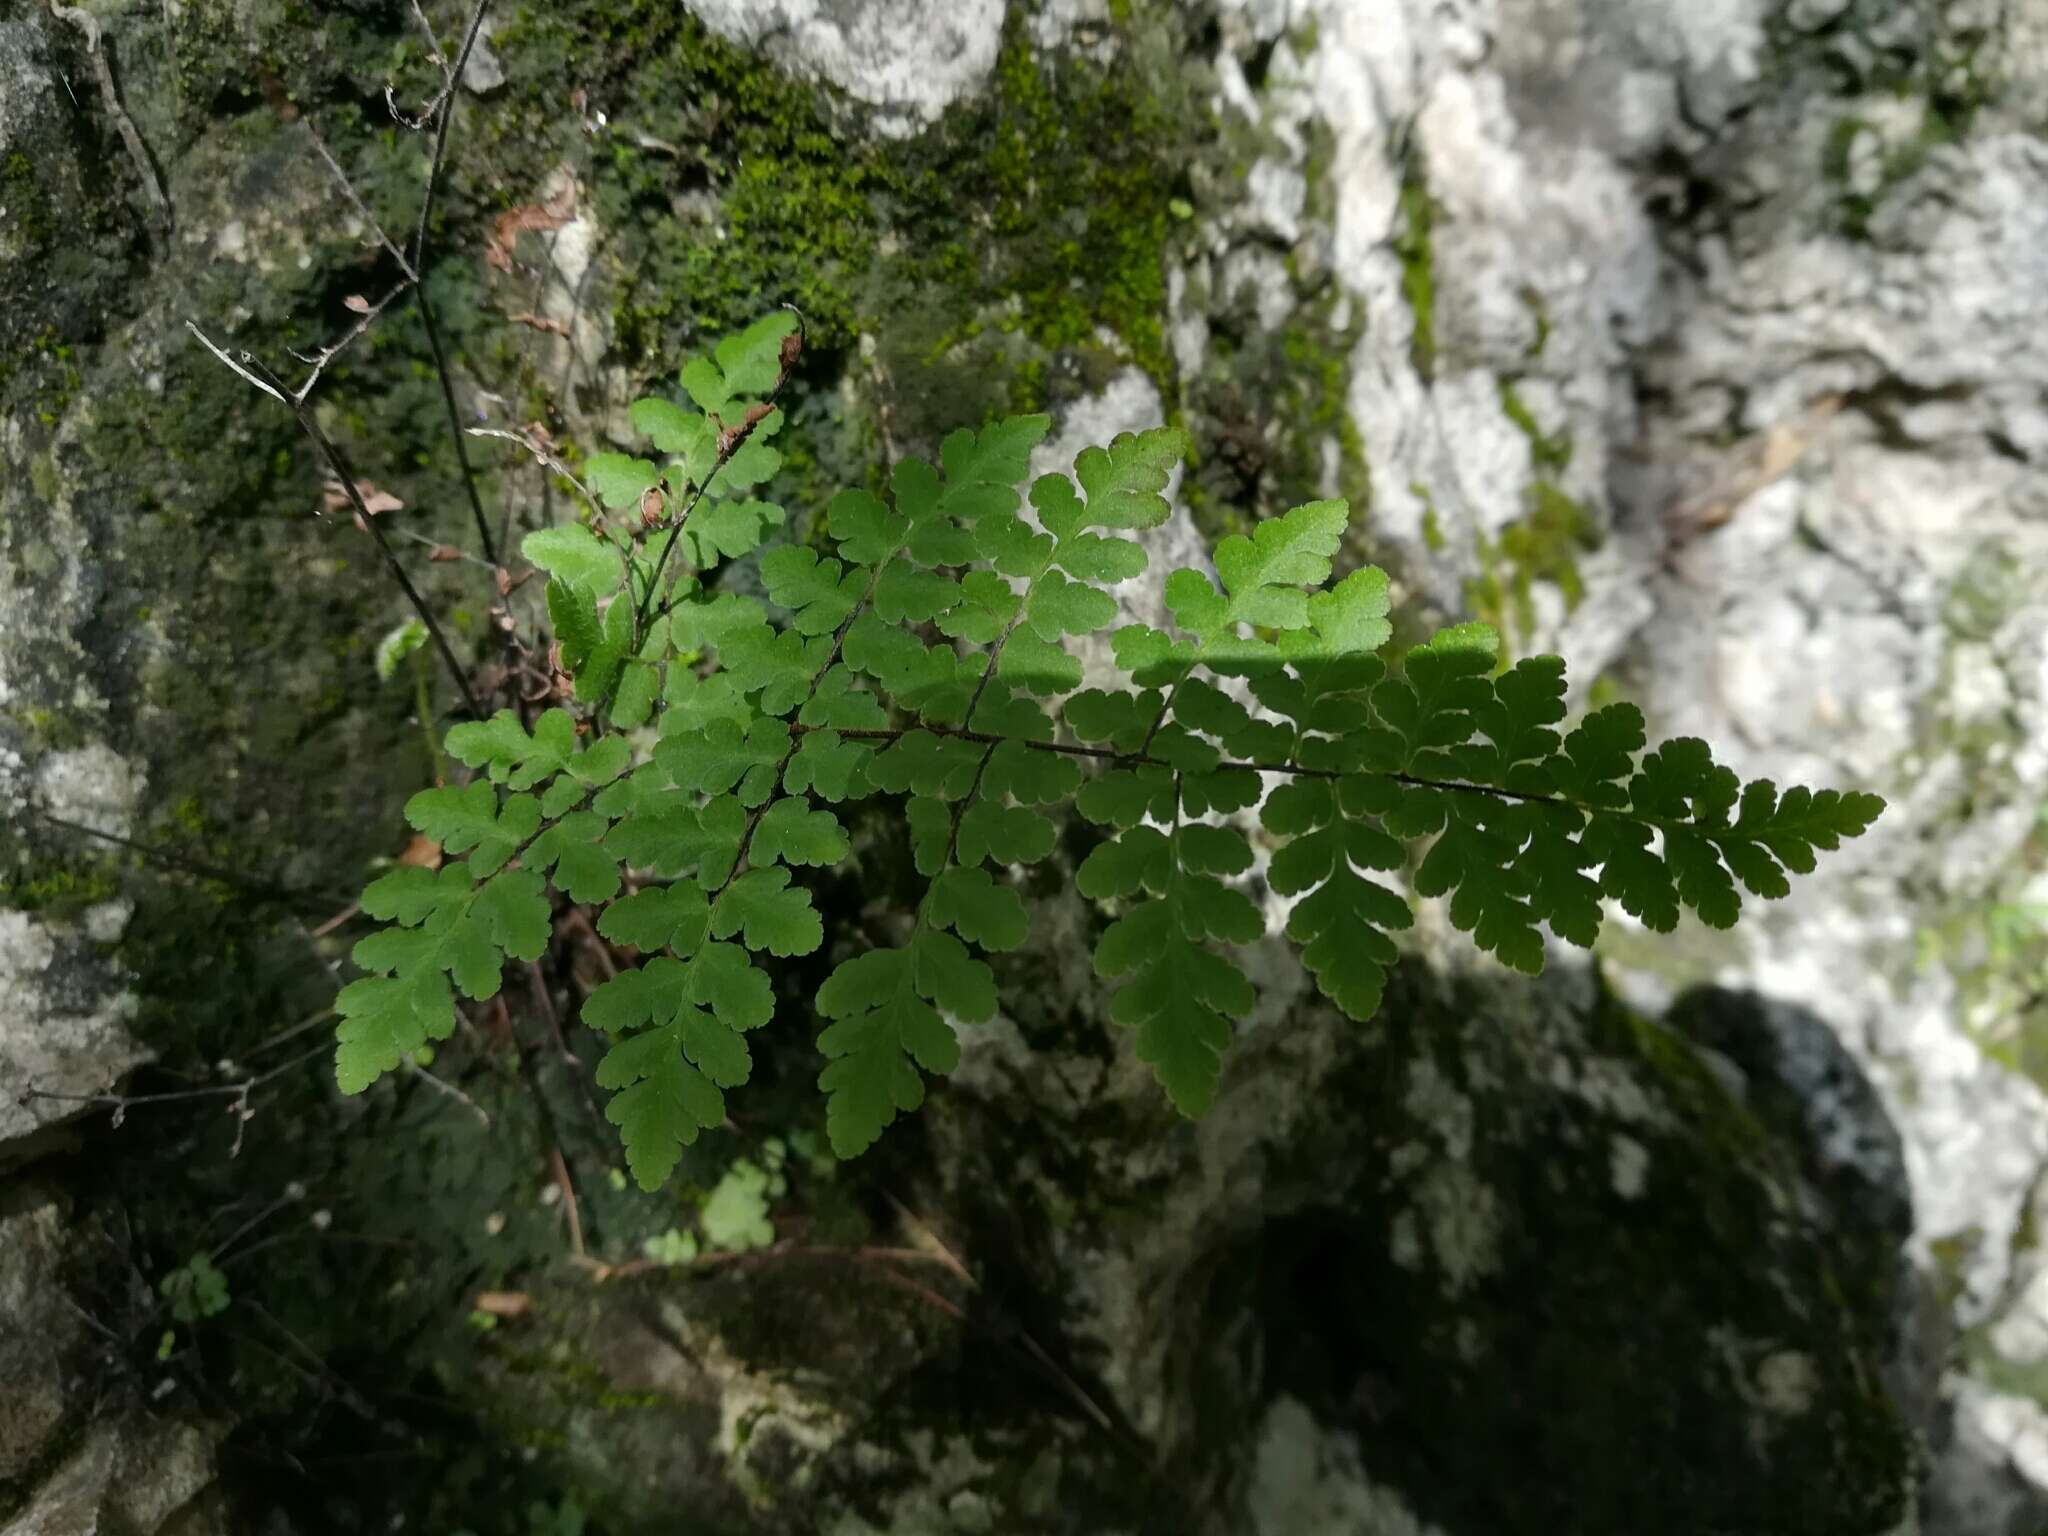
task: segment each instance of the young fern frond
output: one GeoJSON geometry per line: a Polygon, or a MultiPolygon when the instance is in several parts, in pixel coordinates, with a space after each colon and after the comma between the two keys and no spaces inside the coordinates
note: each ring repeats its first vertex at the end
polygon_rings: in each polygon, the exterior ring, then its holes
{"type": "Polygon", "coordinates": [[[354,949],[365,976],[342,990],[338,1080],[354,1093],[454,1026],[455,996],[492,997],[505,959],[538,958],[551,932],[551,895],[597,911],[598,933],[647,957],[590,994],[582,1018],[612,1041],[597,1071],[636,1178],[655,1189],[752,1068],[746,1038],[775,1012],[767,964],[818,950],[825,930],[800,875],[850,857],[839,806],[898,796],[924,891],[902,944],[855,949],[816,994],[829,1135],[840,1156],[856,1156],[960,1059],[956,1026],[992,1019],[999,995],[988,957],[1026,942],[1029,913],[1010,872],[1052,854],[1055,812],[1069,804],[1109,833],[1078,869],[1079,891],[1114,910],[1094,953],[1097,973],[1119,984],[1111,1008],[1180,1111],[1199,1115],[1213,1099],[1233,1025],[1256,1000],[1230,949],[1264,937],[1264,916],[1237,882],[1254,863],[1242,812],[1274,840],[1268,883],[1292,904],[1285,926],[1323,993],[1355,1020],[1374,1014],[1411,909],[1385,876],[1429,840],[1413,882],[1502,963],[1533,974],[1544,964],[1543,930],[1586,947],[1610,898],[1652,929],[1671,930],[1683,906],[1720,928],[1736,921],[1742,890],[1772,898],[1883,809],[1875,795],[1741,783],[1695,739],[1646,748],[1642,716],[1628,704],[1593,711],[1566,734],[1562,661],[1532,657],[1502,672],[1493,631],[1462,624],[1392,658],[1386,575],[1369,567],[1330,583],[1349,509],[1314,501],[1217,546],[1215,572],[1173,571],[1163,588],[1176,633],[1125,625],[1109,640],[1128,687],[1087,689],[1071,641],[1107,629],[1119,610],[1109,589],[1146,572],[1137,533],[1166,521],[1165,485],[1185,446],[1170,428],[1123,435],[1021,490],[1049,419],[1024,415],[948,436],[936,463],[897,463],[888,497],[843,490],[825,510],[826,549],[777,545],[758,560],[768,602],[714,589],[716,567],[754,552],[786,514],[755,493],[777,470],[775,395],[793,357],[793,319],[778,314],[683,369],[688,401],[641,400],[631,415],[664,459],[598,455],[585,466],[593,494],[622,518],[531,533],[522,551],[549,575],[547,606],[584,721],[558,706],[527,727],[509,710],[449,730],[448,752],[480,777],[413,797],[407,819],[457,859],[437,872],[401,867],[368,887],[363,910],[390,924],[354,949]]]}

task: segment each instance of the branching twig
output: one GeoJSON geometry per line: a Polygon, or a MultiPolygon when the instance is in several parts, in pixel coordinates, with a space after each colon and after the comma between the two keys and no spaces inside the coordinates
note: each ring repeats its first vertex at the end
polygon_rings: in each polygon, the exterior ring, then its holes
{"type": "Polygon", "coordinates": [[[573,1258],[579,1260],[585,1259],[586,1252],[578,1204],[571,1178],[559,1144],[551,1148],[552,1172],[562,1196],[569,1226],[573,1258]]]}
{"type": "Polygon", "coordinates": [[[352,469],[337,445],[328,438],[306,400],[291,395],[276,374],[246,350],[233,358],[188,319],[187,326],[208,350],[242,377],[291,408],[300,425],[343,488],[359,520],[376,543],[387,566],[427,628],[472,714],[481,719],[485,714],[468,677],[433,612],[397,558],[385,533],[367,506],[352,469]]]}
{"type": "Polygon", "coordinates": [[[309,119],[303,119],[303,127],[315,150],[326,165],[351,205],[374,233],[378,242],[397,262],[401,271],[408,280],[417,281],[417,273],[413,263],[391,239],[360,197],[351,180],[329,150],[309,119]]]}
{"type": "Polygon", "coordinates": [[[310,357],[294,352],[294,356],[309,365],[310,373],[293,392],[290,403],[305,402],[332,360],[366,332],[387,307],[413,285],[413,279],[407,276],[361,313],[355,324],[338,339],[310,357]]]}
{"type": "Polygon", "coordinates": [[[408,1062],[411,1070],[440,1092],[452,1098],[466,1107],[476,1116],[484,1129],[489,1130],[492,1124],[490,1115],[472,1098],[458,1087],[433,1073],[416,1062],[408,1062]]]}
{"type": "MultiPolygon", "coordinates": [[[[796,317],[798,328],[793,338],[785,338],[785,348],[792,339],[796,344],[794,350],[785,353],[773,388],[764,403],[769,409],[757,415],[751,414],[741,427],[721,438],[719,452],[713,465],[673,523],[668,540],[657,559],[646,590],[637,604],[633,632],[633,649],[636,654],[647,631],[649,612],[668,558],[679,541],[685,523],[724,467],[749,439],[761,421],[767,419],[784,389],[804,346],[806,338],[803,316],[793,305],[784,305],[796,317]]],[[[611,691],[618,687],[617,678],[599,707],[609,703],[611,691]]]]}
{"type": "Polygon", "coordinates": [[[275,901],[327,908],[340,894],[307,889],[298,889],[145,844],[135,839],[77,822],[31,805],[27,813],[51,825],[131,850],[154,862],[205,879],[215,880],[239,890],[275,901]]]}
{"type": "Polygon", "coordinates": [[[426,249],[433,207],[443,177],[450,129],[459,97],[458,85],[479,34],[490,0],[476,0],[454,63],[444,63],[422,14],[420,24],[427,30],[435,59],[444,71],[444,88],[437,100],[434,148],[412,245],[409,269],[419,311],[432,353],[452,439],[485,557],[493,567],[500,563],[496,543],[483,508],[454,393],[446,352],[424,279],[426,249]]]}
{"type": "MultiPolygon", "coordinates": [[[[113,1126],[118,1130],[130,1108],[141,1105],[189,1101],[205,1098],[228,1097],[236,1101],[233,1107],[244,1124],[249,1096],[257,1089],[297,1068],[315,1056],[325,1054],[330,1048],[325,1043],[297,1056],[279,1066],[230,1084],[136,1095],[110,1094],[72,1094],[42,1089],[31,1082],[15,1095],[16,1104],[22,1107],[45,1101],[111,1108],[113,1126]]],[[[238,1151],[241,1143],[240,1124],[233,1149],[238,1151]]]]}
{"type": "Polygon", "coordinates": [[[168,233],[173,223],[172,209],[136,125],[122,103],[103,41],[98,19],[89,11],[52,0],[50,8],[53,15],[83,32],[103,102],[141,179],[162,229],[168,233]]]}
{"type": "Polygon", "coordinates": [[[516,444],[532,456],[539,464],[566,479],[576,490],[597,517],[605,517],[605,509],[584,484],[562,460],[528,435],[497,428],[472,427],[465,429],[468,436],[502,439],[516,444]]]}

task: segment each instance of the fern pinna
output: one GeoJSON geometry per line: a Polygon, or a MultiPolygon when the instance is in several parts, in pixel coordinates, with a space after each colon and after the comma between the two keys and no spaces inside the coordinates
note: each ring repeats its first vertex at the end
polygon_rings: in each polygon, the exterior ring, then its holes
{"type": "Polygon", "coordinates": [[[830,1140],[840,1156],[857,1155],[960,1059],[956,1025],[991,1020],[999,1000],[987,955],[1025,943],[1028,912],[1011,873],[1053,853],[1055,812],[1069,803],[1109,833],[1078,868],[1078,889],[1113,912],[1093,955],[1098,974],[1119,984],[1110,1008],[1179,1110],[1198,1116],[1213,1099],[1232,1024],[1255,999],[1229,949],[1262,939],[1267,923],[1240,880],[1253,865],[1248,813],[1275,842],[1265,880],[1292,903],[1285,925],[1323,993],[1355,1020],[1373,1015],[1411,907],[1386,880],[1428,839],[1412,883],[1502,963],[1534,974],[1545,960],[1540,927],[1577,946],[1594,942],[1607,898],[1655,930],[1674,928],[1682,905],[1719,928],[1736,921],[1741,889],[1770,898],[1883,809],[1875,795],[1741,783],[1697,739],[1672,740],[1646,753],[1642,715],[1624,703],[1590,712],[1566,734],[1562,661],[1538,656],[1501,670],[1493,631],[1464,624],[1391,658],[1387,576],[1369,567],[1330,582],[1349,514],[1341,501],[1313,501],[1216,547],[1216,576],[1177,569],[1163,588],[1175,633],[1130,624],[1108,637],[1122,685],[1089,688],[1071,642],[1115,622],[1113,587],[1145,573],[1147,553],[1130,535],[1166,521],[1164,489],[1185,445],[1170,428],[1125,435],[1019,490],[1048,418],[1024,415],[947,437],[936,465],[911,457],[894,465],[889,498],[846,489],[826,509],[827,550],[777,543],[757,561],[767,601],[716,588],[713,573],[759,547],[786,515],[756,493],[778,471],[776,395],[796,354],[793,318],[778,313],[723,343],[680,375],[687,402],[640,400],[630,417],[662,458],[595,455],[584,467],[594,517],[526,537],[579,712],[551,707],[527,728],[511,710],[451,728],[446,748],[477,777],[413,797],[407,819],[453,858],[437,871],[399,866],[367,887],[364,912],[390,924],[354,947],[363,976],[340,992],[339,1084],[356,1093],[454,1026],[455,996],[493,997],[506,959],[535,960],[551,937],[554,897],[595,910],[599,934],[646,957],[593,990],[581,1017],[612,1041],[596,1072],[636,1178],[653,1190],[751,1071],[747,1040],[775,1011],[766,963],[819,950],[826,934],[800,872],[840,863],[851,847],[837,807],[874,796],[902,797],[915,869],[928,883],[903,943],[854,949],[816,994],[830,1140]]]}

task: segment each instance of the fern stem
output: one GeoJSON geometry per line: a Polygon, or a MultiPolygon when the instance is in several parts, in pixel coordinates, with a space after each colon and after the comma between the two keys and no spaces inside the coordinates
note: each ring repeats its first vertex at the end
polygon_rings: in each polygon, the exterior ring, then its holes
{"type": "MultiPolygon", "coordinates": [[[[1375,770],[1340,770],[1318,769],[1295,764],[1222,760],[1213,771],[1234,770],[1288,774],[1292,776],[1336,780],[1358,776],[1384,779],[1413,787],[1482,794],[1515,801],[1627,815],[1658,825],[1664,825],[1664,819],[1620,808],[1592,806],[1558,796],[1537,794],[1470,782],[1440,780],[1399,772],[1375,770]]],[[[810,726],[792,721],[790,728],[794,734],[830,728],[843,739],[893,742],[915,731],[995,746],[1014,740],[1028,749],[1105,761],[1121,767],[1175,767],[1169,762],[1143,752],[1133,753],[1072,743],[1030,741],[957,727],[929,724],[912,727],[878,728],[849,728],[810,726]]]]}
{"type": "Polygon", "coordinates": [[[1139,749],[1141,755],[1149,751],[1150,746],[1171,712],[1180,686],[1188,674],[1184,672],[1181,678],[1176,679],[1170,686],[1159,710],[1141,742],[1139,749]]]}
{"type": "MultiPolygon", "coordinates": [[[[633,642],[635,655],[644,640],[652,602],[668,559],[679,540],[684,525],[707,493],[710,485],[729,461],[750,438],[760,422],[766,420],[786,386],[795,357],[800,357],[805,338],[803,314],[792,305],[785,305],[797,319],[797,350],[780,368],[776,381],[765,402],[771,410],[743,423],[729,442],[722,443],[712,468],[695,491],[671,527],[669,541],[663,547],[649,580],[647,591],[636,606],[633,642]]],[[[608,690],[600,709],[608,704],[612,690],[608,690]]],[[[667,613],[671,604],[664,604],[661,613],[667,613]]]]}

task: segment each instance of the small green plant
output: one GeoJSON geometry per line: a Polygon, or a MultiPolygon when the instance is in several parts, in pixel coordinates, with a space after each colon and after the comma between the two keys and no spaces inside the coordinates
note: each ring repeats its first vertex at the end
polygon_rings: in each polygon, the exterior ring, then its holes
{"type": "MultiPolygon", "coordinates": [[[[223,1313],[230,1305],[230,1293],[225,1275],[205,1253],[195,1253],[183,1264],[165,1274],[159,1283],[159,1291],[169,1307],[175,1321],[188,1326],[223,1313]]],[[[169,1353],[160,1343],[160,1357],[169,1353]]]]}
{"type": "Polygon", "coordinates": [[[858,935],[815,995],[829,1140],[843,1158],[858,1154],[960,1059],[956,1026],[992,1019],[999,995],[987,956],[1025,943],[1029,914],[1012,872],[1054,853],[1056,812],[1070,804],[1104,834],[1077,869],[1078,890],[1113,913],[1093,953],[1097,973],[1120,986],[1110,1009],[1181,1112],[1199,1116],[1215,1095],[1224,1051],[1255,990],[1228,950],[1266,936],[1262,911],[1242,887],[1256,861],[1244,822],[1252,813],[1275,844],[1265,881],[1293,904],[1285,925],[1324,994],[1355,1020],[1373,1016],[1411,906],[1385,875],[1427,842],[1413,881],[1489,954],[1528,974],[1544,965],[1542,930],[1590,946],[1609,897],[1652,929],[1671,930],[1684,906],[1719,928],[1737,920],[1740,889],[1769,898],[1881,812],[1875,795],[1741,783],[1694,738],[1646,748],[1643,717],[1625,703],[1593,711],[1567,733],[1563,662],[1536,656],[1498,674],[1495,632],[1464,624],[1390,657],[1387,576],[1370,567],[1330,580],[1349,514],[1342,501],[1313,501],[1219,544],[1215,572],[1174,570],[1163,585],[1175,632],[1127,624],[1090,647],[1110,686],[1088,686],[1080,642],[1115,624],[1114,587],[1146,573],[1147,553],[1131,536],[1167,520],[1166,484],[1186,445],[1170,428],[1120,436],[1020,489],[1049,419],[1024,415],[948,436],[935,464],[909,457],[893,466],[890,496],[843,490],[825,508],[823,548],[777,543],[757,560],[765,602],[714,581],[788,519],[757,493],[779,469],[777,395],[800,346],[792,316],[775,314],[681,370],[682,401],[646,398],[630,414],[660,457],[599,454],[584,465],[591,518],[526,536],[574,698],[526,722],[509,709],[449,729],[445,749],[477,777],[415,795],[407,818],[454,858],[439,870],[401,866],[368,886],[362,909],[387,924],[353,950],[365,976],[341,990],[337,1078],[354,1094],[454,1027],[456,997],[493,997],[506,959],[535,960],[550,939],[556,899],[595,911],[600,934],[647,957],[590,993],[581,1020],[612,1041],[596,1072],[637,1181],[654,1190],[752,1070],[747,1038],[777,1011],[768,964],[815,952],[827,934],[800,874],[849,859],[848,804],[896,798],[924,893],[886,944],[858,935]]]}

